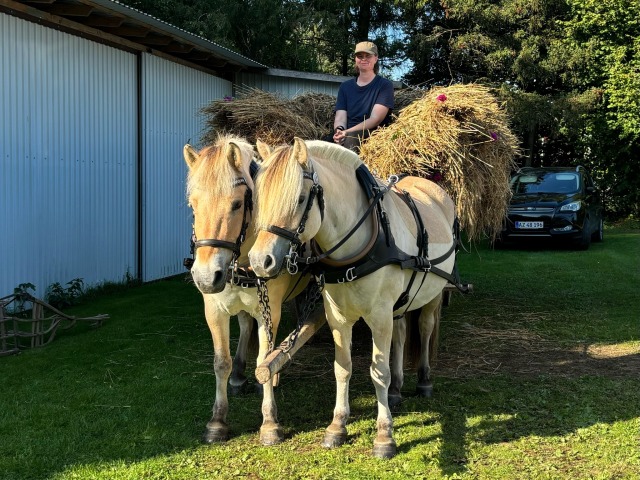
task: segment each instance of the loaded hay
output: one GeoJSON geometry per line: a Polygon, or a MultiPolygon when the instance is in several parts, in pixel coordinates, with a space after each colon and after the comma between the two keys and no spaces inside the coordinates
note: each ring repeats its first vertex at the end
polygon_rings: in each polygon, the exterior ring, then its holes
{"type": "Polygon", "coordinates": [[[511,195],[509,182],[515,156],[519,153],[517,138],[508,127],[508,117],[488,88],[474,84],[461,84],[447,87],[434,87],[400,111],[392,124],[387,127],[376,130],[361,148],[361,156],[370,169],[381,178],[386,178],[390,175],[404,173],[436,180],[454,198],[461,226],[471,241],[486,235],[493,239],[499,234],[511,195]]]}
{"type": "Polygon", "coordinates": [[[201,110],[201,114],[205,116],[206,130],[201,140],[205,144],[215,143],[219,133],[233,134],[244,138],[255,145],[257,137],[271,145],[291,144],[296,136],[308,139],[320,139],[332,130],[335,96],[316,93],[304,93],[290,100],[275,94],[252,88],[241,88],[236,98],[229,98],[213,101],[201,110]]]}
{"type": "MultiPolygon", "coordinates": [[[[507,116],[488,87],[472,84],[459,84],[446,87],[435,87],[427,91],[408,88],[398,90],[394,93],[397,113],[391,125],[377,130],[361,146],[361,156],[367,165],[381,178],[403,173],[434,179],[443,186],[455,201],[461,225],[471,241],[485,235],[494,238],[500,231],[511,194],[509,184],[511,170],[515,167],[514,158],[519,152],[517,138],[509,129],[507,116]]],[[[243,137],[253,144],[258,138],[271,145],[291,144],[294,138],[321,139],[333,130],[335,96],[312,92],[303,93],[291,99],[255,88],[239,87],[237,97],[213,101],[200,111],[205,116],[206,130],[201,140],[205,144],[215,143],[218,133],[227,133],[243,137]]]]}

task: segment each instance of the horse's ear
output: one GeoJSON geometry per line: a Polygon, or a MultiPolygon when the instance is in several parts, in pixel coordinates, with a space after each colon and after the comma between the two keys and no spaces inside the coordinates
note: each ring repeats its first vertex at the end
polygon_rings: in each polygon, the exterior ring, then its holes
{"type": "Polygon", "coordinates": [[[186,144],[183,149],[183,153],[184,159],[186,163],[189,168],[192,168],[199,158],[197,153],[194,149],[190,144],[186,144]]]}
{"type": "Polygon", "coordinates": [[[233,141],[228,144],[230,149],[228,159],[232,165],[236,168],[236,170],[242,171],[243,167],[242,155],[242,151],[239,145],[233,141]]]}
{"type": "Polygon", "coordinates": [[[258,139],[256,141],[256,145],[258,153],[263,160],[265,160],[271,156],[272,151],[271,147],[262,141],[258,139]]]}
{"type": "Polygon", "coordinates": [[[292,154],[299,164],[303,166],[307,165],[308,156],[308,152],[306,144],[301,138],[295,137],[294,142],[292,154]]]}

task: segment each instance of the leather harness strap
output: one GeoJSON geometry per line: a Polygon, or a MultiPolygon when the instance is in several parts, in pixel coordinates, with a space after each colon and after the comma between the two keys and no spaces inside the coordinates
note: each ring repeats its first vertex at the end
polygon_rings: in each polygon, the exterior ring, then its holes
{"type": "Polygon", "coordinates": [[[371,202],[369,207],[354,229],[349,232],[347,238],[361,225],[366,218],[375,208],[378,219],[376,232],[374,234],[375,240],[369,250],[356,261],[349,264],[326,262],[325,258],[345,242],[345,238],[337,245],[315,257],[301,258],[297,261],[309,264],[311,272],[316,276],[322,276],[325,283],[340,283],[349,282],[372,273],[385,266],[391,264],[399,265],[403,269],[412,269],[413,273],[407,288],[400,297],[394,306],[394,311],[406,304],[409,300],[409,293],[418,272],[433,273],[447,280],[464,292],[465,288],[455,276],[435,266],[450,257],[456,250],[456,243],[444,254],[431,260],[427,257],[428,247],[428,234],[416,205],[408,192],[393,190],[393,194],[398,194],[408,206],[414,217],[418,230],[417,241],[418,255],[410,255],[400,249],[396,244],[386,214],[382,206],[383,196],[389,191],[379,187],[375,179],[365,165],[361,165],[356,171],[356,176],[363,190],[371,202]]]}

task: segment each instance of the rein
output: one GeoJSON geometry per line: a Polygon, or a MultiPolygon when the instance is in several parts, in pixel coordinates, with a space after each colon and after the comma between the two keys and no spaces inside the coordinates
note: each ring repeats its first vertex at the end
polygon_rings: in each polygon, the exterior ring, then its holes
{"type": "Polygon", "coordinates": [[[460,282],[455,267],[453,275],[435,266],[445,261],[457,250],[457,229],[454,224],[454,241],[450,249],[442,255],[433,259],[427,258],[428,242],[428,234],[421,217],[413,200],[407,192],[394,190],[404,201],[412,213],[418,227],[417,247],[418,255],[409,255],[398,248],[391,232],[387,214],[381,205],[384,195],[394,187],[400,178],[396,174],[390,177],[387,185],[379,186],[365,165],[361,165],[356,171],[358,181],[370,200],[369,206],[358,221],[338,243],[325,252],[321,252],[317,245],[312,244],[312,251],[315,255],[304,257],[297,252],[300,246],[299,235],[305,230],[307,218],[315,196],[315,190],[322,192],[315,172],[303,172],[304,178],[313,180],[314,184],[310,193],[308,201],[299,225],[295,232],[271,225],[266,230],[290,241],[290,250],[286,257],[289,274],[297,273],[300,265],[305,265],[305,271],[309,270],[324,283],[340,283],[349,282],[367,275],[388,264],[394,264],[413,271],[408,287],[398,300],[394,306],[394,311],[409,302],[409,293],[419,271],[424,273],[423,283],[429,271],[449,281],[465,294],[468,288],[460,282]],[[334,260],[329,257],[350,239],[372,213],[374,209],[378,210],[374,216],[376,228],[373,236],[364,250],[348,259],[334,260]],[[325,267],[318,266],[321,262],[325,267]]]}

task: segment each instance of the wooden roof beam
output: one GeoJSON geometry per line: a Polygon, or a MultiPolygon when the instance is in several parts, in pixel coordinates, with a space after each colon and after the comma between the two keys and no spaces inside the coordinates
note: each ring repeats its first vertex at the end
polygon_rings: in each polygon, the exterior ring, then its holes
{"type": "Polygon", "coordinates": [[[94,7],[89,5],[75,4],[62,4],[56,3],[49,6],[46,10],[55,15],[62,16],[68,16],[87,17],[94,11],[94,7]]]}
{"type": "Polygon", "coordinates": [[[108,29],[109,33],[120,36],[127,37],[144,38],[149,34],[150,28],[134,25],[126,24],[118,27],[108,29]]]}
{"type": "Polygon", "coordinates": [[[165,46],[170,44],[173,40],[169,36],[157,35],[152,33],[144,38],[144,42],[146,45],[159,46],[165,46]]]}
{"type": "Polygon", "coordinates": [[[167,48],[163,49],[166,53],[186,54],[190,52],[195,48],[193,45],[183,44],[174,41],[167,46],[167,48]]]}
{"type": "Polygon", "coordinates": [[[125,19],[121,17],[110,16],[106,16],[90,15],[84,22],[86,25],[94,27],[108,27],[113,28],[121,26],[125,19]]]}

